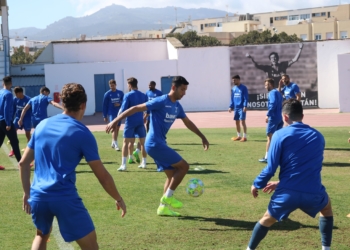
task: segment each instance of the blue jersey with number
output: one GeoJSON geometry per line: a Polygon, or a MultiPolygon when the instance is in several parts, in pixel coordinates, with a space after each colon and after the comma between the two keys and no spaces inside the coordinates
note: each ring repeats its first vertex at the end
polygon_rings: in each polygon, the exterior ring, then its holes
{"type": "MultiPolygon", "coordinates": [[[[28,96],[24,95],[22,99],[15,97],[13,100],[13,109],[15,113],[15,120],[17,117],[17,121],[21,116],[21,114],[24,107],[28,104],[30,99],[32,99],[28,96]]],[[[28,109],[23,119],[23,121],[31,121],[31,117],[32,113],[31,109],[28,109]]]]}
{"type": "Polygon", "coordinates": [[[49,104],[52,100],[52,98],[48,96],[41,94],[39,95],[34,97],[30,99],[29,104],[31,105],[32,113],[32,118],[37,121],[40,121],[47,118],[48,117],[47,112],[47,108],[49,104]]]}
{"type": "Polygon", "coordinates": [[[87,127],[77,120],[65,114],[59,114],[44,120],[39,123],[34,132],[27,146],[34,150],[35,165],[33,182],[31,186],[30,199],[38,201],[55,201],[79,198],[75,185],[76,177],[75,169],[84,155],[87,162],[99,160],[98,150],[96,141],[94,137],[87,127]]]}
{"type": "Polygon", "coordinates": [[[122,91],[118,90],[114,91],[110,90],[106,92],[103,99],[103,116],[105,119],[108,115],[115,116],[117,115],[119,111],[123,100],[124,94],[122,91]]]}
{"type": "Polygon", "coordinates": [[[172,102],[167,94],[162,96],[157,97],[146,103],[146,107],[150,112],[150,126],[149,131],[146,138],[146,146],[154,146],[157,144],[162,144],[166,143],[166,135],[169,130],[171,126],[177,118],[181,119],[187,117],[181,105],[178,101],[172,102]]]}
{"type": "MultiPolygon", "coordinates": [[[[125,94],[123,100],[120,112],[121,113],[130,108],[138,105],[147,102],[147,96],[143,93],[138,90],[131,90],[129,93],[125,94]]],[[[135,127],[143,124],[143,114],[142,112],[138,112],[126,118],[125,122],[125,126],[131,127],[135,127]]]]}
{"type": "Polygon", "coordinates": [[[231,90],[231,102],[229,107],[232,109],[242,109],[243,107],[247,107],[248,99],[249,99],[248,95],[248,91],[246,86],[242,84],[238,85],[240,86],[234,86],[231,90]]]}
{"type": "Polygon", "coordinates": [[[274,121],[282,121],[282,108],[283,98],[280,92],[276,89],[272,89],[268,94],[268,111],[266,115],[267,117],[268,115],[269,120],[274,121]]]}
{"type": "Polygon", "coordinates": [[[292,82],[289,82],[291,83],[287,86],[284,86],[281,90],[281,91],[283,94],[286,100],[290,99],[291,98],[297,99],[296,98],[296,94],[300,93],[300,91],[298,85],[292,82]]]}

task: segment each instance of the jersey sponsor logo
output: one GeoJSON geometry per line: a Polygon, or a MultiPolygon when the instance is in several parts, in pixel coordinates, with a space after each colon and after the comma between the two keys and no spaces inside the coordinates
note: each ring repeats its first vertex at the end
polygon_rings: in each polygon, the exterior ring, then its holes
{"type": "Polygon", "coordinates": [[[166,113],[166,119],[176,119],[176,115],[174,115],[166,113]]]}
{"type": "Polygon", "coordinates": [[[164,107],[168,108],[172,108],[172,106],[167,105],[164,107]]]}

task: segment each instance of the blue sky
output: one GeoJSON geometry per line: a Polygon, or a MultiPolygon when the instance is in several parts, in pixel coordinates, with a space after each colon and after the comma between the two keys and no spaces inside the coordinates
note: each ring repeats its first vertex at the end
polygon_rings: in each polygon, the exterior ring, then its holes
{"type": "MultiPolygon", "coordinates": [[[[159,8],[169,6],[173,6],[185,8],[211,8],[218,9],[235,13],[256,13],[304,8],[318,7],[323,6],[338,5],[340,0],[309,0],[305,1],[297,0],[212,0],[154,0],[150,1],[132,0],[7,0],[9,8],[9,28],[13,29],[29,27],[34,27],[44,29],[46,26],[67,16],[79,17],[92,14],[102,8],[114,4],[122,5],[128,8],[148,7],[159,8]]],[[[350,3],[350,0],[341,0],[341,3],[350,3]]]]}

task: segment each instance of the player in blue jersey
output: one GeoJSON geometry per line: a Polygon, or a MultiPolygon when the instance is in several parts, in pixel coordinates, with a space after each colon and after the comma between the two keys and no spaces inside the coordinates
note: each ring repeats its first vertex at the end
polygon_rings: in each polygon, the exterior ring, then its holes
{"type": "Polygon", "coordinates": [[[205,151],[209,148],[209,142],[192,121],[186,115],[181,105],[178,101],[186,94],[188,83],[186,79],[182,76],[178,76],[173,78],[172,86],[169,94],[154,98],[146,103],[132,107],[122,113],[106,127],[106,132],[111,132],[119,121],[138,112],[150,111],[150,129],[147,135],[145,145],[147,153],[153,158],[157,166],[158,171],[164,171],[167,177],[164,186],[164,193],[160,200],[161,203],[157,210],[157,215],[172,216],[180,216],[180,213],[170,210],[167,205],[177,208],[181,208],[184,204],[173,197],[173,193],[184,178],[189,169],[189,164],[174,150],[167,145],[166,139],[166,135],[174,121],[178,118],[182,120],[186,127],[197,135],[202,139],[202,143],[205,151]]]}
{"type": "Polygon", "coordinates": [[[283,98],[281,94],[278,90],[274,88],[274,80],[271,78],[269,78],[265,80],[265,88],[268,92],[268,109],[265,120],[267,124],[266,131],[267,137],[266,152],[265,156],[261,159],[258,161],[266,163],[267,161],[268,150],[269,148],[272,136],[275,132],[283,127],[282,112],[282,108],[283,98]]]}
{"type": "Polygon", "coordinates": [[[49,97],[50,91],[47,87],[42,87],[40,90],[40,95],[34,97],[30,99],[29,103],[23,108],[20,118],[18,121],[18,125],[21,126],[23,125],[23,120],[25,115],[27,111],[31,108],[32,114],[32,124],[35,129],[36,127],[40,122],[48,117],[47,112],[47,106],[50,104],[57,108],[62,109],[63,109],[61,105],[54,101],[53,101],[51,97],[49,97]]]}
{"type": "MultiPolygon", "coordinates": [[[[6,135],[9,140],[15,155],[17,161],[19,162],[21,158],[21,155],[19,147],[19,143],[15,127],[12,121],[14,113],[13,112],[13,96],[11,90],[12,84],[12,80],[10,76],[7,76],[3,78],[2,86],[4,87],[0,91],[0,148],[3,143],[6,135]]],[[[4,170],[6,168],[0,165],[0,170],[4,170]]]]}
{"type": "MultiPolygon", "coordinates": [[[[21,115],[21,113],[26,104],[30,101],[30,97],[23,94],[23,88],[21,87],[15,87],[14,90],[15,96],[16,96],[13,101],[13,105],[14,115],[15,117],[13,123],[17,131],[19,128],[20,130],[24,129],[27,140],[28,141],[30,140],[31,134],[32,123],[31,120],[31,111],[28,111],[24,117],[23,124],[21,127],[18,125],[18,121],[21,115]]],[[[9,157],[12,157],[14,155],[14,151],[12,149],[9,154],[9,157]]]]}
{"type": "Polygon", "coordinates": [[[228,110],[230,113],[234,110],[234,119],[236,124],[237,136],[238,137],[232,137],[231,140],[236,141],[244,142],[248,140],[246,135],[247,131],[246,121],[245,123],[246,118],[246,114],[248,101],[248,91],[246,86],[240,83],[240,75],[236,75],[232,77],[232,80],[235,86],[231,89],[231,102],[228,110]],[[241,122],[243,129],[243,136],[242,138],[241,133],[240,122],[241,122]]]}
{"type": "MultiPolygon", "coordinates": [[[[129,152],[129,156],[128,163],[133,163],[132,155],[134,146],[135,138],[138,138],[141,145],[142,161],[138,168],[146,168],[146,160],[147,154],[144,148],[144,144],[146,135],[146,132],[144,124],[143,113],[136,113],[131,116],[126,118],[125,122],[124,131],[123,138],[124,136],[122,151],[122,163],[118,171],[127,171],[126,163],[128,154],[129,152]]],[[[139,91],[137,86],[138,82],[136,78],[130,77],[132,78],[127,79],[129,91],[126,95],[125,93],[120,111],[121,113],[128,109],[132,107],[146,102],[148,97],[143,93],[139,91]]],[[[122,120],[118,120],[119,123],[122,120]]]]}
{"type": "Polygon", "coordinates": [[[71,83],[63,86],[61,97],[64,108],[63,113],[44,120],[37,126],[20,162],[20,174],[24,192],[23,199],[23,210],[27,213],[32,215],[33,222],[37,229],[35,238],[32,244],[32,249],[46,249],[46,245],[49,238],[54,217],[56,217],[62,237],[67,242],[76,241],[81,249],[98,249],[94,224],[78,193],[75,185],[76,179],[76,174],[75,170],[80,161],[84,157],[105,191],[115,200],[117,209],[122,209],[122,218],[126,212],[126,206],[116,187],[113,179],[100,160],[96,140],[87,127],[80,122],[84,115],[86,108],[87,95],[82,85],[71,83]],[[30,185],[31,170],[29,164],[35,158],[36,162],[33,181],[30,185]]]}
{"type": "MultiPolygon", "coordinates": [[[[149,101],[155,98],[156,97],[163,95],[163,94],[160,90],[156,89],[156,83],[153,81],[152,80],[149,84],[149,89],[146,93],[147,99],[149,101]]],[[[144,118],[146,121],[146,130],[148,133],[149,129],[150,118],[149,116],[150,112],[148,110],[145,114],[144,118]]],[[[137,146],[137,147],[133,154],[137,161],[137,159],[139,159],[138,153],[140,152],[141,148],[141,146],[139,142],[137,146]]]]}
{"type": "Polygon", "coordinates": [[[274,191],[266,213],[255,226],[247,249],[256,249],[259,243],[266,235],[270,227],[276,222],[288,218],[289,214],[298,208],[313,218],[320,212],[319,225],[322,241],[322,249],[326,250],[330,248],[332,239],[333,221],[333,214],[330,199],[324,187],[321,182],[321,174],[325,142],[324,138],[321,133],[307,125],[302,123],[303,115],[303,109],[300,101],[293,99],[288,99],[283,104],[282,112],[284,121],[288,126],[276,131],[273,135],[268,154],[268,164],[256,178],[251,188],[251,193],[255,199],[258,195],[258,189],[263,189],[263,192],[270,193],[274,191]],[[268,182],[274,175],[279,165],[280,166],[279,181],[268,182]]]}
{"type": "MultiPolygon", "coordinates": [[[[109,122],[113,120],[117,116],[121,106],[124,95],[123,91],[117,90],[117,85],[115,79],[110,79],[109,84],[110,90],[108,91],[104,94],[103,103],[103,118],[105,122],[109,122]]],[[[120,150],[118,144],[118,140],[117,142],[119,130],[121,123],[119,123],[115,130],[112,134],[112,142],[111,147],[118,151],[120,150]]]]}
{"type": "Polygon", "coordinates": [[[289,75],[283,75],[279,83],[278,90],[279,91],[280,91],[286,100],[292,98],[296,99],[300,101],[301,99],[301,93],[297,84],[290,82],[290,78],[289,75]]]}

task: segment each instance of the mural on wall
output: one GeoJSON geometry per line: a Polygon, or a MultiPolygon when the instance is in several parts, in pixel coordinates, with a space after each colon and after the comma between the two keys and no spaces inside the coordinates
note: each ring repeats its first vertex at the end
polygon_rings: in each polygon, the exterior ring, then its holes
{"type": "MultiPolygon", "coordinates": [[[[267,92],[264,87],[264,82],[266,78],[273,78],[275,81],[275,87],[277,88],[282,75],[287,73],[290,77],[290,80],[299,86],[301,93],[301,100],[304,108],[318,108],[317,69],[317,62],[316,43],[310,43],[277,44],[265,45],[239,46],[230,47],[230,71],[231,77],[238,74],[241,79],[241,83],[247,86],[249,93],[249,99],[248,108],[253,109],[267,109],[267,92]]],[[[231,88],[233,87],[233,83],[231,83],[231,88]]]]}

